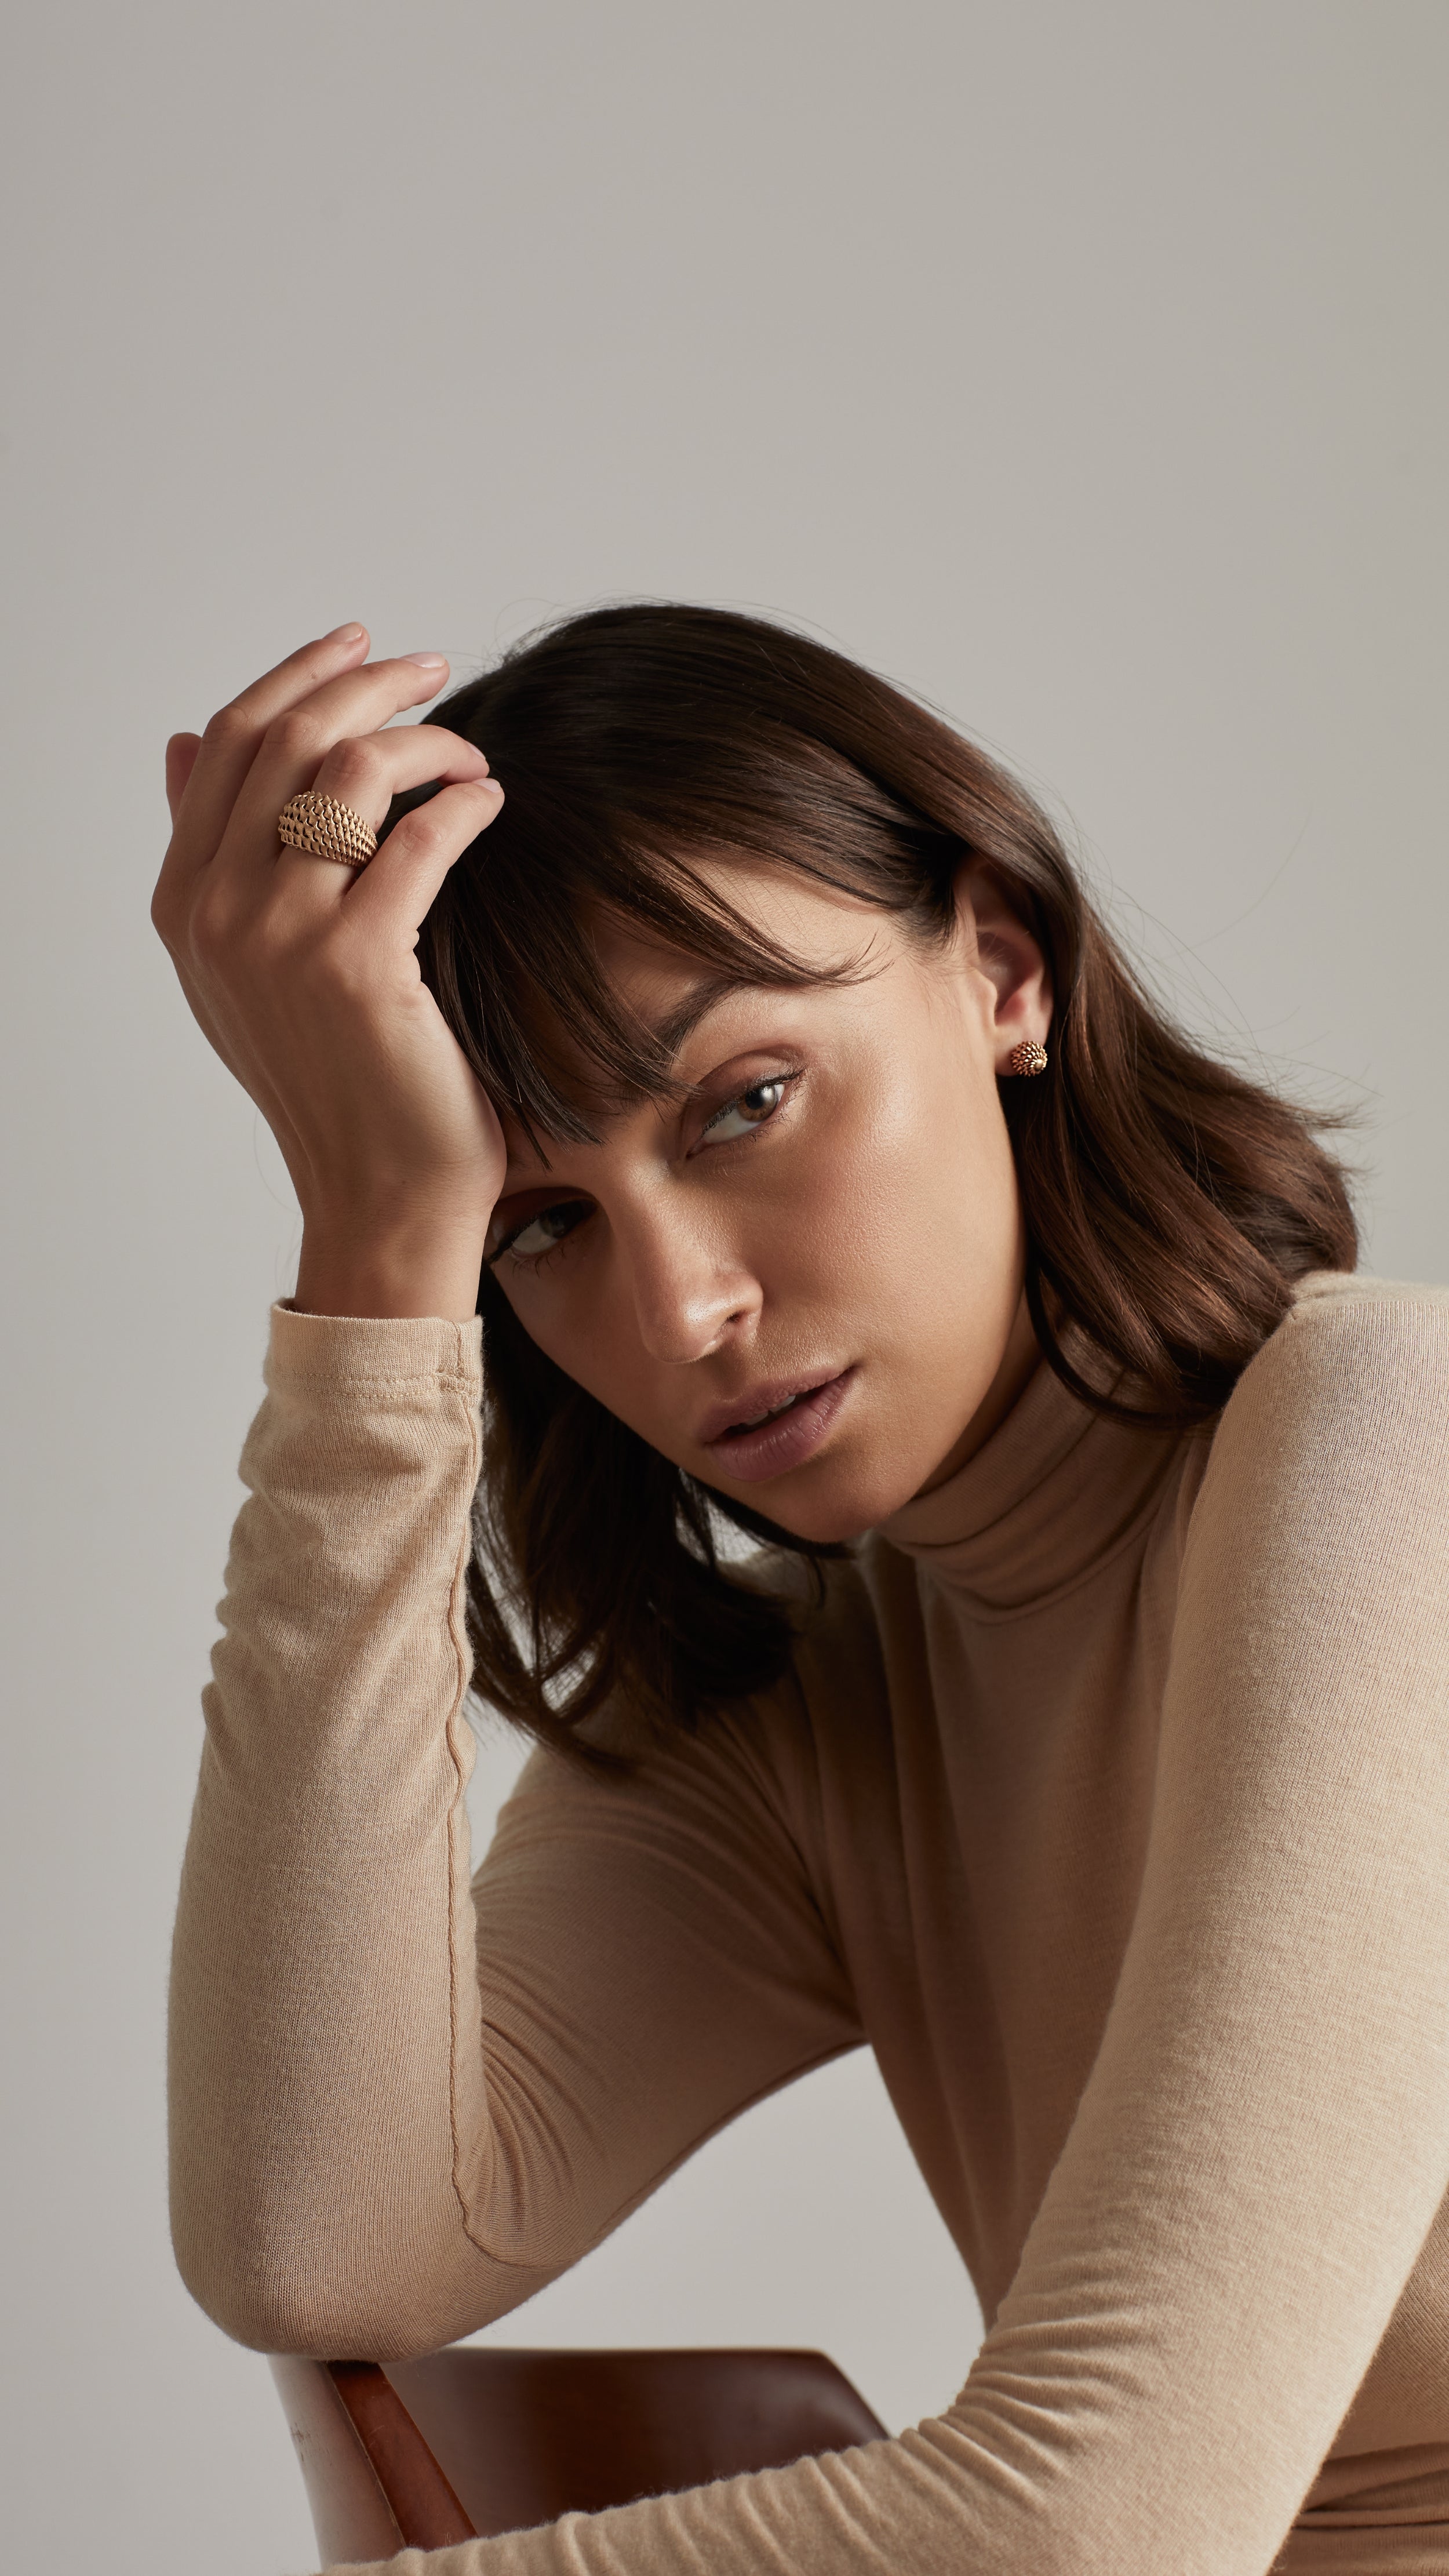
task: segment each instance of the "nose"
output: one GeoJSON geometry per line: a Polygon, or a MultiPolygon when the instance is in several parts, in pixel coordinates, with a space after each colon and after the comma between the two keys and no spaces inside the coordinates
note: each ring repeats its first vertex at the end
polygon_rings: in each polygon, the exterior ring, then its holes
{"type": "Polygon", "coordinates": [[[762,1290],[751,1269],[731,1246],[710,1239],[712,1230],[693,1221],[678,1204],[666,1211],[658,1209],[631,1234],[627,1254],[636,1324],[644,1348],[652,1359],[669,1364],[684,1364],[705,1358],[752,1323],[762,1304],[762,1290]]]}

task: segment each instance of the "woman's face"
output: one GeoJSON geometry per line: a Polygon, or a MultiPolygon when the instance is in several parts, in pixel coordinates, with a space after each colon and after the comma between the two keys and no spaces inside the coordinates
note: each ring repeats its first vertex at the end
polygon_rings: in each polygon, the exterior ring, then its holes
{"type": "Polygon", "coordinates": [[[497,1279],[525,1330],[555,1363],[678,1467],[808,1540],[847,1539],[881,1520],[966,1457],[1009,1408],[1037,1357],[1022,1301],[1023,1235],[1015,1172],[996,1084],[1013,1045],[1046,1034],[1051,1008],[1038,949],[979,874],[962,882],[957,935],[948,947],[925,946],[896,919],[761,862],[720,863],[721,886],[758,928],[808,965],[866,964],[862,979],[832,988],[718,990],[695,961],[608,927],[599,939],[604,968],[628,1006],[652,1027],[682,1031],[673,1067],[692,1096],[628,1105],[592,1145],[551,1145],[546,1168],[517,1131],[489,1243],[497,1279]]]}

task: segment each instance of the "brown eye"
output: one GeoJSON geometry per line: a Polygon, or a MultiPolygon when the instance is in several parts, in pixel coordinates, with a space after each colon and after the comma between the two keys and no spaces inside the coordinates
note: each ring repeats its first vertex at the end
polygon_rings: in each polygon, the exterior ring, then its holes
{"type": "Polygon", "coordinates": [[[537,1260],[577,1228],[590,1213],[590,1205],[587,1201],[561,1202],[536,1212],[502,1240],[488,1258],[495,1261],[506,1251],[526,1260],[537,1260]]]}
{"type": "Polygon", "coordinates": [[[767,1122],[781,1105],[787,1089],[789,1076],[769,1077],[753,1085],[722,1108],[706,1125],[702,1135],[714,1142],[729,1141],[767,1122]]]}

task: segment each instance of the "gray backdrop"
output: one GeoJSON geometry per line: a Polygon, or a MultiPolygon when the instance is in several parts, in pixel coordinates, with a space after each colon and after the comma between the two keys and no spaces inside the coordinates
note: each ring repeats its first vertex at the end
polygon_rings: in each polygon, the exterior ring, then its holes
{"type": "MultiPolygon", "coordinates": [[[[1295,1082],[1360,1105],[1371,1264],[1384,1273],[1449,1276],[1442,1114],[1443,118],[1449,16],[1440,0],[1063,1],[779,0],[431,0],[48,7],[13,22],[7,64],[10,844],[3,937],[10,1381],[5,1853],[13,2103],[6,2126],[6,2553],[15,2564],[152,2576],[270,2576],[313,2560],[300,2491],[266,2373],[193,2310],[169,2266],[162,2184],[162,2007],[169,1918],[198,1745],[197,1700],[270,1297],[289,1286],[296,1231],[276,1153],[190,1026],[145,912],[164,829],[160,744],[306,635],[360,615],[383,651],[445,647],[465,671],[549,610],[621,594],[666,594],[786,612],[932,698],[1050,793],[1120,920],[1192,1017],[1295,1082]]],[[[949,2399],[970,2360],[976,2312],[866,2065],[824,2073],[717,2142],[592,2262],[503,2330],[520,2340],[799,2340],[832,2348],[895,2426],[949,2399]]],[[[510,1773],[502,1743],[485,1760],[480,1811],[510,1773]]]]}

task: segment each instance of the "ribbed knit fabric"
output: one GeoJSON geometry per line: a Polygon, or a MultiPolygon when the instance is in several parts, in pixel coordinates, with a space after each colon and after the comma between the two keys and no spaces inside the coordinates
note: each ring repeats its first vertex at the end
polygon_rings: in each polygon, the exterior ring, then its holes
{"type": "Polygon", "coordinates": [[[609,2232],[675,2164],[747,2103],[848,2046],[872,2044],[916,2156],[980,2292],[989,2331],[961,2389],[898,2440],[392,2565],[398,2576],[1256,2576],[1449,2568],[1449,1295],[1321,1276],[1247,1371],[1214,1434],[1154,1437],[1089,1417],[1044,1368],[982,1453],[866,1543],[802,1634],[791,1679],[752,1708],[650,1754],[622,1784],[533,1758],[469,1893],[462,1592],[477,1455],[477,1335],[446,1325],[276,1315],[267,1399],[250,1438],[177,1934],[173,2012],[174,2230],[186,2280],[227,2331],[261,2348],[388,2357],[434,2348],[504,2314],[609,2232]]]}

